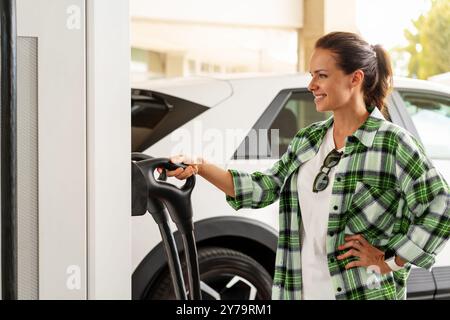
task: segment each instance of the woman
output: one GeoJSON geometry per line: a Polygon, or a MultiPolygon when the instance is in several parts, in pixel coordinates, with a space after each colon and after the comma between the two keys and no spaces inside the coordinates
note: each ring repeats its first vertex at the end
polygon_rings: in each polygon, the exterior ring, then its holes
{"type": "MultiPolygon", "coordinates": [[[[333,116],[322,122],[315,123],[299,131],[293,139],[287,151],[273,167],[264,172],[249,173],[223,169],[204,161],[167,173],[182,180],[197,173],[223,191],[229,204],[236,210],[243,208],[262,208],[280,199],[278,247],[272,295],[273,299],[406,299],[406,279],[412,265],[429,269],[450,235],[450,198],[448,185],[427,157],[422,146],[405,130],[385,120],[382,114],[387,94],[392,85],[392,73],[389,58],[381,45],[371,46],[356,34],[335,31],[317,40],[310,62],[311,81],[307,89],[313,93],[317,112],[333,111],[333,116]]],[[[191,163],[181,156],[172,158],[173,162],[191,163]]]]}

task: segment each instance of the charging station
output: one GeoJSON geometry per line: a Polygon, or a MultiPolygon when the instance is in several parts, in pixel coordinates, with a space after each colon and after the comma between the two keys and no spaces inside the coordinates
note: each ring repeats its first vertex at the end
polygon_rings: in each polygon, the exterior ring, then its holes
{"type": "MultiPolygon", "coordinates": [[[[5,0],[15,14],[10,31],[17,35],[3,35],[16,40],[10,47],[15,63],[9,66],[16,69],[16,106],[11,108],[16,120],[14,132],[6,133],[4,96],[12,92],[2,91],[2,142],[8,137],[14,142],[9,150],[2,148],[2,163],[8,158],[17,168],[2,165],[1,273],[2,299],[131,299],[131,191],[130,156],[131,146],[129,62],[130,58],[129,31],[129,0],[5,0]],[[10,176],[14,184],[5,183],[10,176]]],[[[8,22],[2,12],[2,24],[8,22]]]]}

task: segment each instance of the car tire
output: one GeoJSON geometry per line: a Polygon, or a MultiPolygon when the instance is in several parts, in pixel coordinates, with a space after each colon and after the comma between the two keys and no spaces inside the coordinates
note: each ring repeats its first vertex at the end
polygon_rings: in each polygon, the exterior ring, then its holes
{"type": "MultiPolygon", "coordinates": [[[[198,258],[199,262],[200,276],[202,283],[202,300],[247,300],[251,299],[260,300],[269,300],[271,296],[272,277],[261,264],[251,257],[235,250],[217,247],[207,247],[198,249],[198,258]]],[[[175,296],[171,277],[167,267],[146,295],[145,299],[158,300],[174,300],[175,296]]],[[[186,263],[182,258],[182,265],[186,287],[188,291],[188,283],[186,273],[186,263]]]]}

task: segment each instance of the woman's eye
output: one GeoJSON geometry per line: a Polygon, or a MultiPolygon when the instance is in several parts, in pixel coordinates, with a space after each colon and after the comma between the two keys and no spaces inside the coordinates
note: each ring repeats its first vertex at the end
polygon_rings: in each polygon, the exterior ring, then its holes
{"type": "Polygon", "coordinates": [[[328,75],[323,74],[319,74],[319,78],[323,79],[328,77],[326,76],[328,75]]]}

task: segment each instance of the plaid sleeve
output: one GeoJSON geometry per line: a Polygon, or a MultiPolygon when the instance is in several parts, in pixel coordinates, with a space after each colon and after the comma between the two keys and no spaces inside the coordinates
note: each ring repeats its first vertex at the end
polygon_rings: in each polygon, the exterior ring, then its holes
{"type": "Polygon", "coordinates": [[[279,193],[287,173],[290,161],[295,154],[293,150],[297,140],[299,139],[297,135],[293,140],[284,154],[272,167],[263,172],[246,173],[232,169],[227,170],[232,174],[235,193],[235,197],[226,196],[226,200],[230,206],[236,210],[243,208],[262,208],[271,204],[279,198],[279,193]]]}
{"type": "Polygon", "coordinates": [[[404,133],[400,137],[396,152],[396,173],[400,188],[403,195],[408,212],[408,217],[411,222],[406,234],[397,234],[390,241],[389,246],[396,251],[397,255],[409,262],[419,267],[430,269],[435,261],[435,257],[443,248],[450,236],[450,190],[448,184],[426,156],[420,144],[410,136],[404,133]]]}

